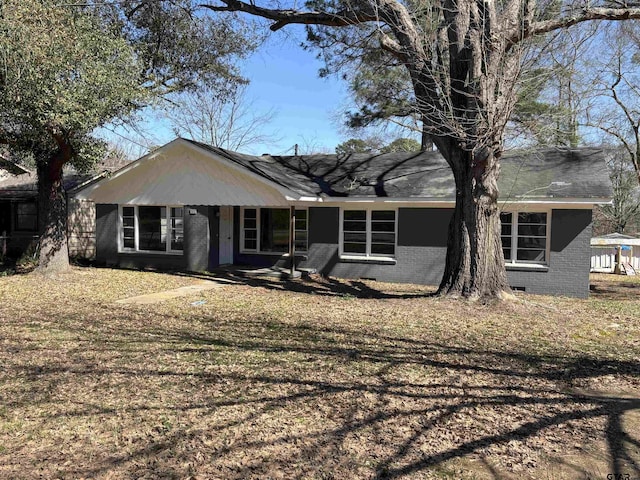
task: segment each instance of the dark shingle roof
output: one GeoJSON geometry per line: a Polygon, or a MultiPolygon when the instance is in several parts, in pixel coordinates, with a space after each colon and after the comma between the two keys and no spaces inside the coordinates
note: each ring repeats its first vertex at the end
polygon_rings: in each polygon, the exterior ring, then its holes
{"type": "MultiPolygon", "coordinates": [[[[455,195],[453,176],[443,157],[437,152],[373,154],[280,156],[252,156],[229,151],[187,139],[191,143],[222,156],[262,177],[302,195],[319,195],[333,197],[370,197],[415,198],[441,200],[455,200],[455,195]]],[[[501,200],[514,199],[546,199],[581,198],[608,199],[613,194],[602,150],[595,148],[547,148],[538,150],[506,152],[501,162],[501,174],[499,182],[501,200]]]]}
{"type": "MultiPolygon", "coordinates": [[[[23,171],[18,171],[0,164],[0,198],[9,199],[23,199],[32,198],[37,195],[37,177],[36,173],[23,169],[23,171]]],[[[70,173],[63,176],[63,184],[64,188],[67,192],[82,185],[84,182],[99,178],[94,174],[82,174],[70,173]]]]}

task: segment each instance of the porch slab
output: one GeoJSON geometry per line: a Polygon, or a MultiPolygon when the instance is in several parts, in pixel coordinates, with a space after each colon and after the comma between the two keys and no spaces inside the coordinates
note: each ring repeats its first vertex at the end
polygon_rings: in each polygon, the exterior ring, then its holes
{"type": "Polygon", "coordinates": [[[160,292],[121,299],[114,302],[117,304],[152,304],[175,298],[191,295],[197,293],[222,287],[226,284],[233,283],[222,279],[213,281],[204,280],[196,284],[160,292]]]}
{"type": "Polygon", "coordinates": [[[249,278],[270,278],[285,279],[300,278],[314,272],[309,269],[296,269],[292,276],[290,268],[275,267],[253,268],[236,268],[233,269],[235,274],[249,278]]]}

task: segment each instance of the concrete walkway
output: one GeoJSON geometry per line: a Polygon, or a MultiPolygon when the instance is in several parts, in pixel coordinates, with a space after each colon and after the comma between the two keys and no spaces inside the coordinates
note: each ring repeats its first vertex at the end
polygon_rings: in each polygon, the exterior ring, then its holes
{"type": "Polygon", "coordinates": [[[226,284],[233,284],[234,282],[221,279],[213,281],[204,280],[193,285],[187,286],[165,291],[117,300],[115,303],[120,304],[152,304],[179,297],[187,296],[197,293],[222,287],[226,284]]]}

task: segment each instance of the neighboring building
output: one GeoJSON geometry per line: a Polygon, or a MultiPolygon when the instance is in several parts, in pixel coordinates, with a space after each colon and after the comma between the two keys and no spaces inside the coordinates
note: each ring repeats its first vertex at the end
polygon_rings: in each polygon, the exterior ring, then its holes
{"type": "Polygon", "coordinates": [[[640,238],[628,235],[617,233],[613,233],[591,238],[591,271],[602,273],[616,273],[616,267],[621,272],[627,273],[640,272],[640,238]],[[629,265],[632,269],[628,269],[629,265]]]}
{"type": "MultiPolygon", "coordinates": [[[[38,235],[37,177],[35,173],[26,168],[0,156],[0,255],[18,257],[33,243],[37,241],[38,235]]],[[[70,255],[89,259],[95,257],[95,212],[92,202],[76,200],[69,200],[69,241],[70,255]]],[[[88,175],[66,174],[63,180],[65,190],[71,197],[76,189],[84,187],[89,183],[103,177],[105,174],[95,175],[88,175]]]]}
{"type": "MultiPolygon", "coordinates": [[[[97,261],[107,264],[138,268],[150,267],[204,272],[226,264],[268,266],[289,264],[291,213],[295,213],[295,266],[315,270],[322,274],[346,278],[372,278],[382,281],[438,284],[444,269],[448,226],[454,207],[455,191],[452,173],[441,155],[432,152],[373,155],[249,156],[179,138],[79,192],[76,197],[96,202],[97,261]]],[[[593,205],[611,201],[611,189],[601,150],[587,149],[551,149],[507,155],[502,159],[500,181],[503,242],[509,281],[512,287],[529,292],[587,297],[589,289],[589,254],[593,205]]]]}

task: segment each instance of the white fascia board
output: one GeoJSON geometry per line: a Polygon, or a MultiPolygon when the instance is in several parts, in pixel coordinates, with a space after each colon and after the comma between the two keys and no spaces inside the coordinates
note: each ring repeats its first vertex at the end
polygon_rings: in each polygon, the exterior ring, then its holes
{"type": "Polygon", "coordinates": [[[536,206],[540,206],[548,208],[563,209],[592,209],[595,205],[610,204],[613,202],[610,198],[565,198],[563,199],[516,199],[501,201],[499,198],[498,203],[502,207],[506,206],[509,208],[520,206],[532,207],[536,206]]]}
{"type": "MultiPolygon", "coordinates": [[[[323,206],[339,206],[359,204],[362,205],[379,205],[403,207],[444,208],[451,208],[455,207],[455,202],[451,200],[435,200],[431,198],[415,198],[359,197],[344,198],[328,197],[313,199],[302,197],[298,199],[287,199],[291,201],[302,205],[310,203],[322,203],[323,206]]],[[[591,198],[587,199],[546,199],[516,200],[498,201],[499,207],[514,209],[521,207],[531,208],[538,207],[546,210],[551,209],[592,209],[594,205],[611,203],[611,199],[605,198],[591,198]]]]}

